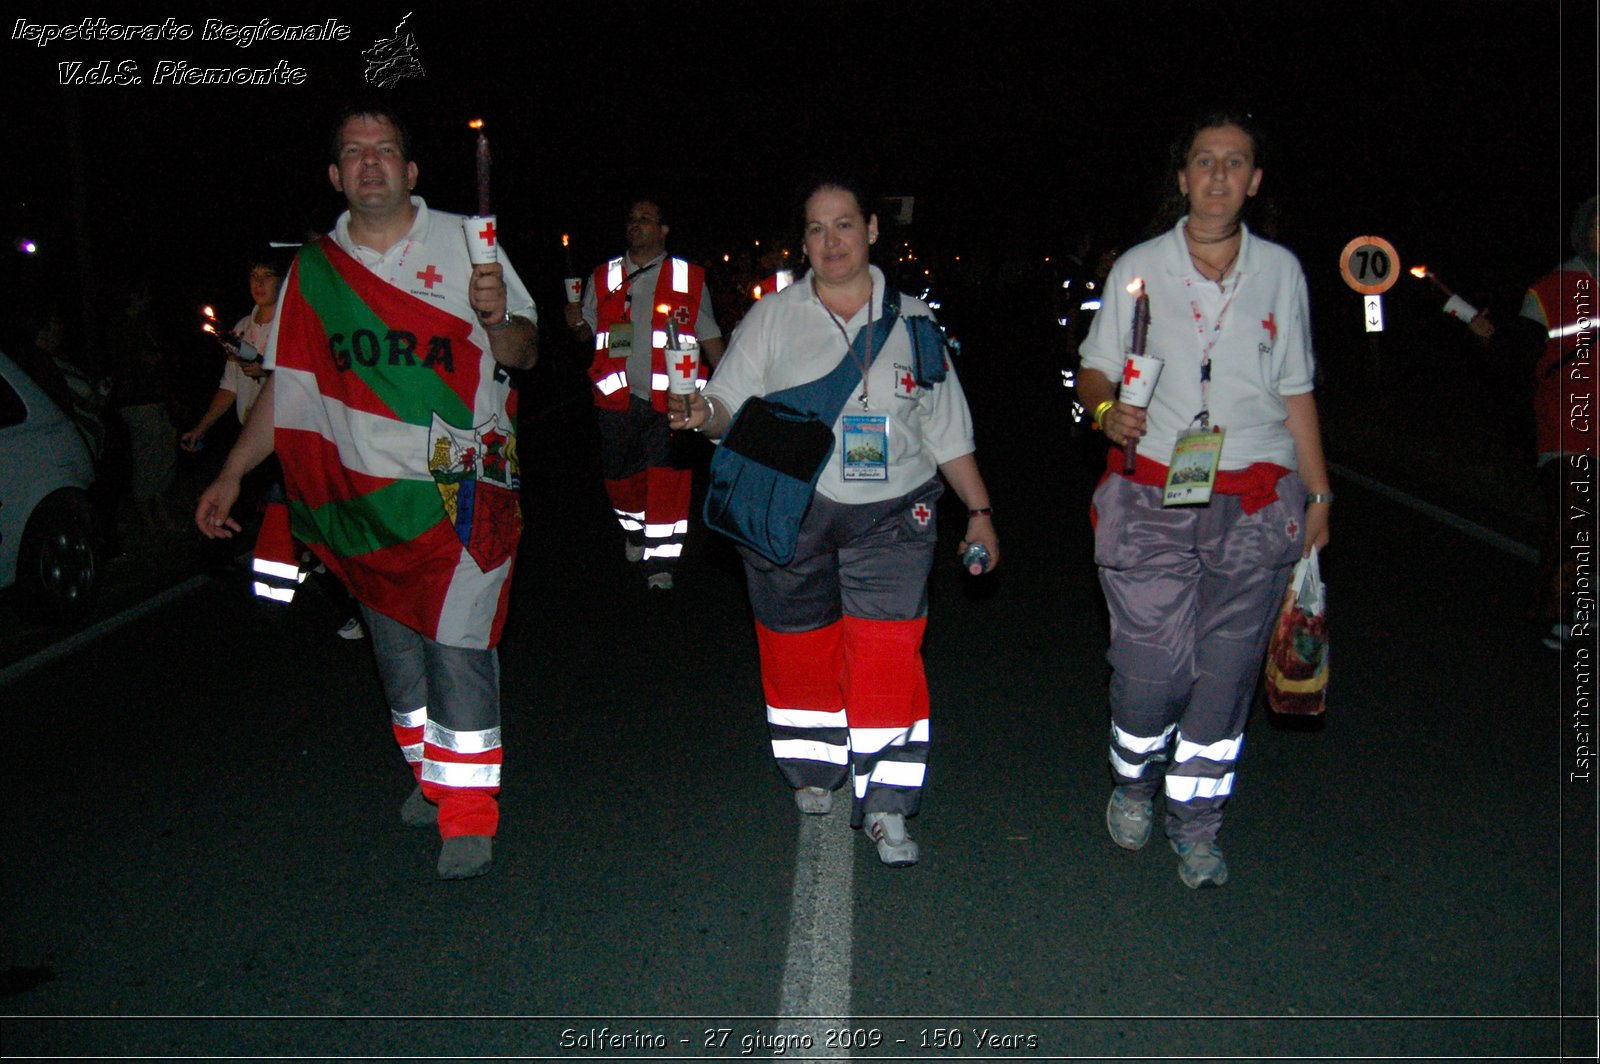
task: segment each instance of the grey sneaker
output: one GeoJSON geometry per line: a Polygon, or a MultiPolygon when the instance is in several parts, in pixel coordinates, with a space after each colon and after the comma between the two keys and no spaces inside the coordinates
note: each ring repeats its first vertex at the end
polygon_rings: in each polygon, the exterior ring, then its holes
{"type": "Polygon", "coordinates": [[[419,783],[400,807],[400,818],[403,824],[410,827],[429,827],[437,824],[438,816],[438,808],[424,796],[419,783]]]}
{"type": "Polygon", "coordinates": [[[1153,820],[1153,799],[1149,798],[1139,801],[1128,796],[1123,786],[1113,788],[1106,810],[1105,819],[1111,837],[1118,846],[1131,850],[1141,849],[1148,841],[1152,832],[1153,820]]]}
{"type": "Polygon", "coordinates": [[[809,815],[827,815],[832,809],[832,792],[825,788],[814,786],[805,786],[795,789],[794,794],[796,805],[802,813],[809,815]]]}
{"type": "Polygon", "coordinates": [[[643,559],[644,548],[642,544],[635,544],[631,542],[625,542],[625,557],[628,562],[633,563],[638,563],[643,559]]]}
{"type": "Polygon", "coordinates": [[[352,616],[340,628],[336,630],[336,634],[343,640],[360,640],[366,638],[366,633],[364,627],[358,619],[352,616]]]}
{"type": "Polygon", "coordinates": [[[1212,840],[1202,840],[1190,843],[1171,842],[1172,849],[1179,855],[1179,877],[1190,888],[1214,887],[1223,885],[1228,880],[1228,870],[1222,853],[1212,840]]]}
{"type": "Polygon", "coordinates": [[[660,572],[650,575],[647,579],[647,586],[651,589],[655,589],[669,591],[673,589],[674,584],[672,574],[668,572],[660,572]]]}
{"type": "Polygon", "coordinates": [[[865,814],[864,829],[868,837],[875,842],[880,860],[886,866],[895,867],[908,866],[917,863],[919,856],[918,844],[907,835],[904,815],[899,813],[872,812],[865,814]]]}
{"type": "Polygon", "coordinates": [[[437,869],[439,877],[446,880],[465,879],[483,875],[487,872],[492,864],[492,836],[461,835],[445,838],[442,844],[437,869]]]}

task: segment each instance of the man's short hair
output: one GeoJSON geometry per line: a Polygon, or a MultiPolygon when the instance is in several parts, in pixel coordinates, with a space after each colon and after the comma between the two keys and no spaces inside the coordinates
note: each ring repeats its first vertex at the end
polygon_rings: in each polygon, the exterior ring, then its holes
{"type": "Polygon", "coordinates": [[[669,225],[667,214],[660,201],[652,194],[636,195],[627,201],[627,213],[631,215],[635,207],[642,203],[648,203],[655,207],[658,221],[662,225],[669,225]]]}
{"type": "Polygon", "coordinates": [[[364,117],[375,120],[381,119],[389,122],[395,128],[402,161],[412,162],[412,141],[406,125],[396,112],[387,105],[374,101],[363,101],[349,104],[342,109],[332,127],[329,140],[329,161],[338,164],[342,145],[342,131],[346,123],[353,118],[364,117]]]}

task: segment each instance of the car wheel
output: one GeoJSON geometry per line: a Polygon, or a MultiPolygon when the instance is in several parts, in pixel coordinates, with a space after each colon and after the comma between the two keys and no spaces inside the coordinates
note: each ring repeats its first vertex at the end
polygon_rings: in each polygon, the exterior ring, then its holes
{"type": "Polygon", "coordinates": [[[24,530],[18,557],[17,587],[23,607],[39,619],[51,623],[66,623],[79,619],[88,611],[97,586],[98,564],[93,532],[92,512],[86,499],[69,492],[50,496],[38,506],[24,530]]]}

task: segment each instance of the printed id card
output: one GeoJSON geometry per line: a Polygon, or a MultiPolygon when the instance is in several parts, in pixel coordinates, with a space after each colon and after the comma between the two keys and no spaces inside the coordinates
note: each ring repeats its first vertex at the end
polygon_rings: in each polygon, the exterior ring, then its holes
{"type": "Polygon", "coordinates": [[[630,355],[633,341],[633,323],[626,321],[620,321],[612,324],[610,328],[607,343],[611,357],[625,358],[630,355]]]}
{"type": "Polygon", "coordinates": [[[1162,506],[1204,505],[1209,503],[1213,492],[1224,436],[1223,429],[1191,431],[1179,436],[1170,464],[1162,500],[1162,506]]]}
{"type": "Polygon", "coordinates": [[[842,476],[845,481],[886,481],[888,477],[887,459],[888,443],[888,416],[881,414],[845,415],[843,419],[842,476]]]}

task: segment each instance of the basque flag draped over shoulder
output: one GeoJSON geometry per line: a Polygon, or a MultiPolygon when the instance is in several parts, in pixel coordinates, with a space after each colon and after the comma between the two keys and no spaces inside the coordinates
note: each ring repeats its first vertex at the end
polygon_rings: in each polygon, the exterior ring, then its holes
{"type": "Polygon", "coordinates": [[[521,524],[513,391],[505,374],[472,339],[473,325],[384,282],[325,236],[302,247],[287,282],[276,345],[275,446],[283,468],[295,535],[349,586],[360,602],[438,641],[455,646],[488,647],[498,643],[521,524]]]}

